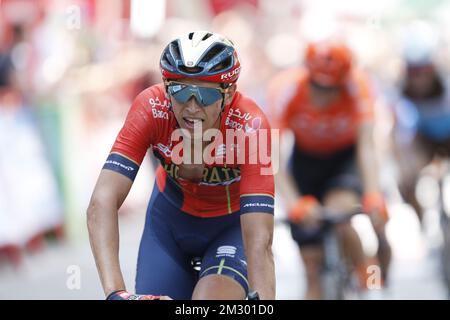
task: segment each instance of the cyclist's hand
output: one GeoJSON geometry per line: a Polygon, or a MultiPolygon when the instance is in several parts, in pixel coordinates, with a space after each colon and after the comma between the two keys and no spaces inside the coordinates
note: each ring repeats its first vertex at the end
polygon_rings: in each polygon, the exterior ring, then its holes
{"type": "Polygon", "coordinates": [[[132,294],[124,290],[118,290],[120,291],[115,291],[109,294],[106,300],[172,300],[169,296],[164,296],[146,295],[132,294]]]}
{"type": "Polygon", "coordinates": [[[299,198],[294,204],[291,208],[288,215],[290,221],[296,223],[300,223],[304,225],[309,227],[318,226],[319,222],[320,210],[320,204],[316,198],[310,195],[306,195],[299,198]]]}
{"type": "Polygon", "coordinates": [[[371,220],[372,224],[374,228],[377,233],[381,232],[385,225],[388,219],[388,214],[386,205],[384,199],[383,195],[380,193],[374,192],[372,193],[366,193],[363,197],[362,204],[363,202],[363,211],[368,214],[371,220]]]}

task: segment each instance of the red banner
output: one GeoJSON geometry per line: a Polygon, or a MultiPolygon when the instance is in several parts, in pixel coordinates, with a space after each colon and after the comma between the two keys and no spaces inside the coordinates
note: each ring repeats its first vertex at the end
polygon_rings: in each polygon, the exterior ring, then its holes
{"type": "Polygon", "coordinates": [[[214,15],[216,15],[224,11],[233,9],[235,6],[244,4],[253,6],[253,7],[257,8],[259,3],[259,0],[209,0],[211,9],[214,15]]]}

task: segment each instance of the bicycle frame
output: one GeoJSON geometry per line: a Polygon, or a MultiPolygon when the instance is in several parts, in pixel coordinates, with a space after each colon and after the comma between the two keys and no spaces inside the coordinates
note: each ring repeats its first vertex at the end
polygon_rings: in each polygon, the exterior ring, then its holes
{"type": "Polygon", "coordinates": [[[323,246],[324,256],[323,266],[321,271],[323,298],[326,300],[342,300],[352,298],[357,295],[357,289],[355,284],[352,280],[352,275],[341,248],[337,233],[335,227],[340,224],[349,222],[354,215],[361,213],[361,210],[356,210],[348,214],[340,215],[332,214],[328,212],[324,216],[323,246]]]}
{"type": "MultiPolygon", "coordinates": [[[[357,295],[357,291],[356,286],[352,280],[352,275],[346,262],[343,254],[335,228],[337,225],[350,222],[351,218],[357,214],[362,214],[361,207],[357,207],[349,213],[338,213],[331,210],[323,209],[320,220],[322,224],[321,231],[323,235],[323,242],[324,258],[321,273],[321,277],[323,296],[325,300],[343,300],[357,295]]],[[[284,219],[280,222],[290,224],[292,223],[287,219],[284,219]]]]}
{"type": "Polygon", "coordinates": [[[446,192],[445,188],[450,186],[444,184],[445,179],[450,179],[450,160],[443,160],[444,169],[438,181],[439,187],[439,202],[440,224],[442,235],[443,242],[441,248],[441,264],[442,272],[447,292],[447,295],[450,299],[450,212],[447,211],[448,209],[445,202],[446,200],[444,197],[446,192]]]}

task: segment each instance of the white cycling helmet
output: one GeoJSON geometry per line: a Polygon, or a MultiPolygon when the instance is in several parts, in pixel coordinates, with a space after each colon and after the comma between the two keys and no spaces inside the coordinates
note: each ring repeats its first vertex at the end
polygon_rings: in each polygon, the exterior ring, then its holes
{"type": "Polygon", "coordinates": [[[415,21],[408,26],[403,36],[403,43],[402,47],[403,54],[403,58],[406,64],[410,66],[420,66],[433,64],[435,54],[438,48],[438,38],[437,33],[430,24],[423,21],[415,21]]]}
{"type": "Polygon", "coordinates": [[[237,53],[233,44],[230,40],[219,34],[206,31],[194,31],[186,34],[170,42],[163,51],[160,61],[161,72],[164,79],[194,78],[195,79],[225,84],[230,84],[236,82],[239,76],[240,70],[240,64],[237,53]]]}

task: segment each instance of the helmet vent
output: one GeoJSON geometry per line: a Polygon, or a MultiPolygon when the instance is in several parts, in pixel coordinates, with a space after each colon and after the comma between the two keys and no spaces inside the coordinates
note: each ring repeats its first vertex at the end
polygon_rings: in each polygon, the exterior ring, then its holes
{"type": "Polygon", "coordinates": [[[212,36],[212,34],[211,33],[207,33],[202,39],[202,41],[206,40],[212,36]]]}
{"type": "Polygon", "coordinates": [[[174,43],[173,50],[174,54],[176,59],[181,59],[181,54],[180,49],[178,45],[178,43],[174,43]]]}
{"type": "Polygon", "coordinates": [[[193,67],[179,66],[179,69],[183,72],[190,74],[196,74],[202,71],[204,69],[200,67],[193,67]]]}
{"type": "Polygon", "coordinates": [[[212,72],[216,72],[224,70],[230,68],[232,64],[232,60],[231,57],[229,57],[223,61],[215,66],[211,69],[212,72]]]}
{"type": "Polygon", "coordinates": [[[208,62],[211,60],[225,48],[225,46],[220,44],[217,44],[208,51],[202,59],[201,61],[204,62],[208,62]]]}

